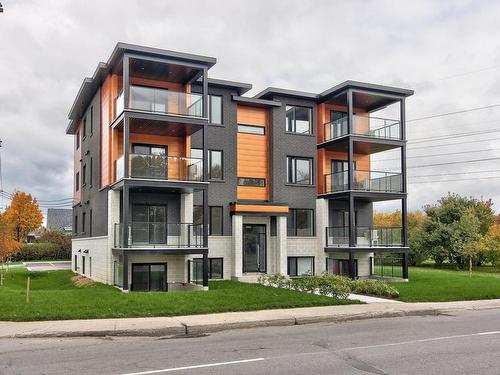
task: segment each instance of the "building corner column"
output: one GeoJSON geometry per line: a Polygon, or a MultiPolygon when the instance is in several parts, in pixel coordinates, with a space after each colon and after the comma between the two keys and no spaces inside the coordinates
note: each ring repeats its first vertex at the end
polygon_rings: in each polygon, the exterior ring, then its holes
{"type": "Polygon", "coordinates": [[[276,273],[284,275],[287,275],[288,272],[287,267],[287,217],[283,215],[276,217],[276,240],[276,273]]]}
{"type": "Polygon", "coordinates": [[[232,278],[237,278],[243,276],[243,216],[234,214],[232,217],[232,249],[233,267],[233,271],[232,278]]]}

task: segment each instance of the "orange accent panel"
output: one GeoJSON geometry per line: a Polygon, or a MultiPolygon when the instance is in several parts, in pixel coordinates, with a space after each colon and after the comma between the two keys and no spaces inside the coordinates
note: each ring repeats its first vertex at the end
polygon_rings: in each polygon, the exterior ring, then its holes
{"type": "Polygon", "coordinates": [[[260,205],[242,204],[237,203],[230,206],[231,212],[236,213],[241,212],[264,213],[289,213],[289,207],[287,206],[260,205]]]}
{"type": "Polygon", "coordinates": [[[237,198],[240,200],[254,200],[265,201],[269,200],[269,158],[268,113],[266,109],[238,105],[237,114],[237,120],[238,124],[245,124],[258,125],[265,128],[265,135],[260,135],[241,133],[237,134],[237,177],[260,178],[265,179],[266,183],[265,187],[237,186],[237,198]]]}

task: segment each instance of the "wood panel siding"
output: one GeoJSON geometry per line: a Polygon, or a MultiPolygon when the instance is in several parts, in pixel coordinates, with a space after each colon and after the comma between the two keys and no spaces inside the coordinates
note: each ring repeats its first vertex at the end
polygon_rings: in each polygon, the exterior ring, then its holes
{"type": "Polygon", "coordinates": [[[121,80],[118,75],[114,74],[107,77],[101,86],[100,93],[100,101],[101,113],[100,120],[101,124],[100,129],[101,132],[100,137],[101,141],[100,150],[100,174],[99,178],[100,184],[100,188],[107,186],[113,181],[114,171],[111,164],[112,162],[112,138],[110,125],[114,119],[116,111],[115,104],[115,100],[121,89],[121,80]]]}
{"type": "Polygon", "coordinates": [[[242,133],[237,134],[237,177],[258,178],[265,179],[266,183],[266,187],[240,186],[237,187],[237,200],[254,200],[265,201],[269,200],[269,138],[268,133],[269,115],[267,109],[238,105],[237,112],[237,123],[264,127],[265,134],[261,135],[242,133]]]}
{"type": "Polygon", "coordinates": [[[257,205],[247,204],[235,203],[230,206],[231,213],[266,213],[283,214],[287,214],[289,211],[289,207],[282,205],[257,205]]]}

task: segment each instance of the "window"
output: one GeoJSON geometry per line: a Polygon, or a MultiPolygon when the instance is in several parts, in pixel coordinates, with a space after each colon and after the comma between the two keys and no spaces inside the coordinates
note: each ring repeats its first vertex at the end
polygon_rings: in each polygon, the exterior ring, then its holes
{"type": "Polygon", "coordinates": [[[74,220],[74,226],[73,230],[74,234],[77,234],[78,232],[78,216],[75,215],[74,220]]]}
{"type": "Polygon", "coordinates": [[[89,214],[89,236],[92,237],[93,217],[93,213],[92,209],[90,209],[89,214]]]}
{"type": "Polygon", "coordinates": [[[265,133],[265,128],[261,126],[245,125],[238,125],[238,132],[241,133],[253,134],[260,135],[264,135],[265,133]]]}
{"type": "Polygon", "coordinates": [[[90,111],[90,136],[94,135],[93,134],[93,106],[91,106],[90,111]]]}
{"type": "Polygon", "coordinates": [[[91,156],[90,161],[90,172],[89,177],[90,187],[92,187],[93,173],[93,159],[91,156]]]}
{"type": "Polygon", "coordinates": [[[84,211],[82,214],[82,233],[85,233],[85,224],[86,214],[84,211]]]}
{"type": "Polygon", "coordinates": [[[86,169],[86,165],[87,164],[83,165],[82,170],[82,186],[85,186],[86,184],[86,174],[87,176],[86,169]]]}
{"type": "Polygon", "coordinates": [[[288,257],[288,276],[302,276],[308,274],[314,274],[314,257],[288,257]]]}
{"type": "Polygon", "coordinates": [[[74,255],[74,271],[76,272],[78,268],[77,259],[78,259],[77,255],[74,255]]]}
{"type": "Polygon", "coordinates": [[[76,149],[78,150],[80,146],[80,134],[79,130],[76,134],[76,149]]]}
{"type": "Polygon", "coordinates": [[[302,134],[311,134],[312,132],[311,126],[312,120],[311,121],[312,112],[311,108],[296,106],[286,106],[286,131],[290,132],[302,134]]]}
{"type": "Polygon", "coordinates": [[[85,139],[87,134],[87,120],[85,117],[83,120],[82,130],[83,134],[82,135],[83,139],[85,139]]]}
{"type": "Polygon", "coordinates": [[[223,152],[216,150],[208,150],[209,175],[209,180],[223,180],[223,152]]]}
{"type": "MultiPolygon", "coordinates": [[[[190,261],[189,268],[189,281],[197,284],[201,284],[203,279],[203,258],[196,258],[190,261]]],[[[208,275],[209,279],[223,279],[223,258],[208,258],[208,275]]]]}
{"type": "Polygon", "coordinates": [[[79,176],[80,178],[80,174],[78,171],[75,176],[75,191],[79,191],[80,180],[79,176]]]}
{"type": "Polygon", "coordinates": [[[238,180],[238,186],[248,186],[261,187],[265,187],[266,185],[266,180],[261,178],[255,178],[239,177],[238,180]]]}
{"type": "Polygon", "coordinates": [[[91,278],[92,274],[92,257],[89,257],[89,275],[91,278]]]}
{"type": "Polygon", "coordinates": [[[164,89],[131,85],[130,88],[130,108],[133,109],[147,111],[166,113],[167,112],[168,96],[168,90],[164,89]]]}
{"type": "MultiPolygon", "coordinates": [[[[326,261],[326,269],[328,273],[343,276],[349,277],[349,260],[347,260],[327,258],[326,261]]],[[[355,277],[357,277],[358,273],[358,264],[357,259],[354,260],[355,270],[355,277]]]]}
{"type": "Polygon", "coordinates": [[[222,124],[222,96],[210,95],[208,96],[209,100],[209,122],[213,124],[222,124]]]}
{"type": "Polygon", "coordinates": [[[290,209],[290,210],[287,222],[287,236],[302,236],[306,237],[314,236],[314,209],[290,209]]]}
{"type": "Polygon", "coordinates": [[[82,257],[82,274],[85,275],[85,268],[86,264],[85,259],[87,257],[83,256],[82,257]]]}
{"type": "Polygon", "coordinates": [[[223,216],[222,214],[223,210],[222,206],[210,206],[209,209],[209,235],[214,236],[222,236],[223,220],[223,216]]]}
{"type": "Polygon", "coordinates": [[[291,184],[312,185],[312,158],[292,157],[287,157],[287,182],[291,184]]]}
{"type": "Polygon", "coordinates": [[[203,206],[201,205],[194,205],[193,208],[193,224],[203,224],[203,206]]]}

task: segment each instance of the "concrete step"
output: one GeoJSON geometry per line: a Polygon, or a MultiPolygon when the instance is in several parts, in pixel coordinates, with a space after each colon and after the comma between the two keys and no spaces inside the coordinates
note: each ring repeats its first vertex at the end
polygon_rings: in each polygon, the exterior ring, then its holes
{"type": "Polygon", "coordinates": [[[258,278],[264,273],[248,273],[244,274],[241,276],[231,278],[236,281],[248,283],[258,283],[258,278]]]}

